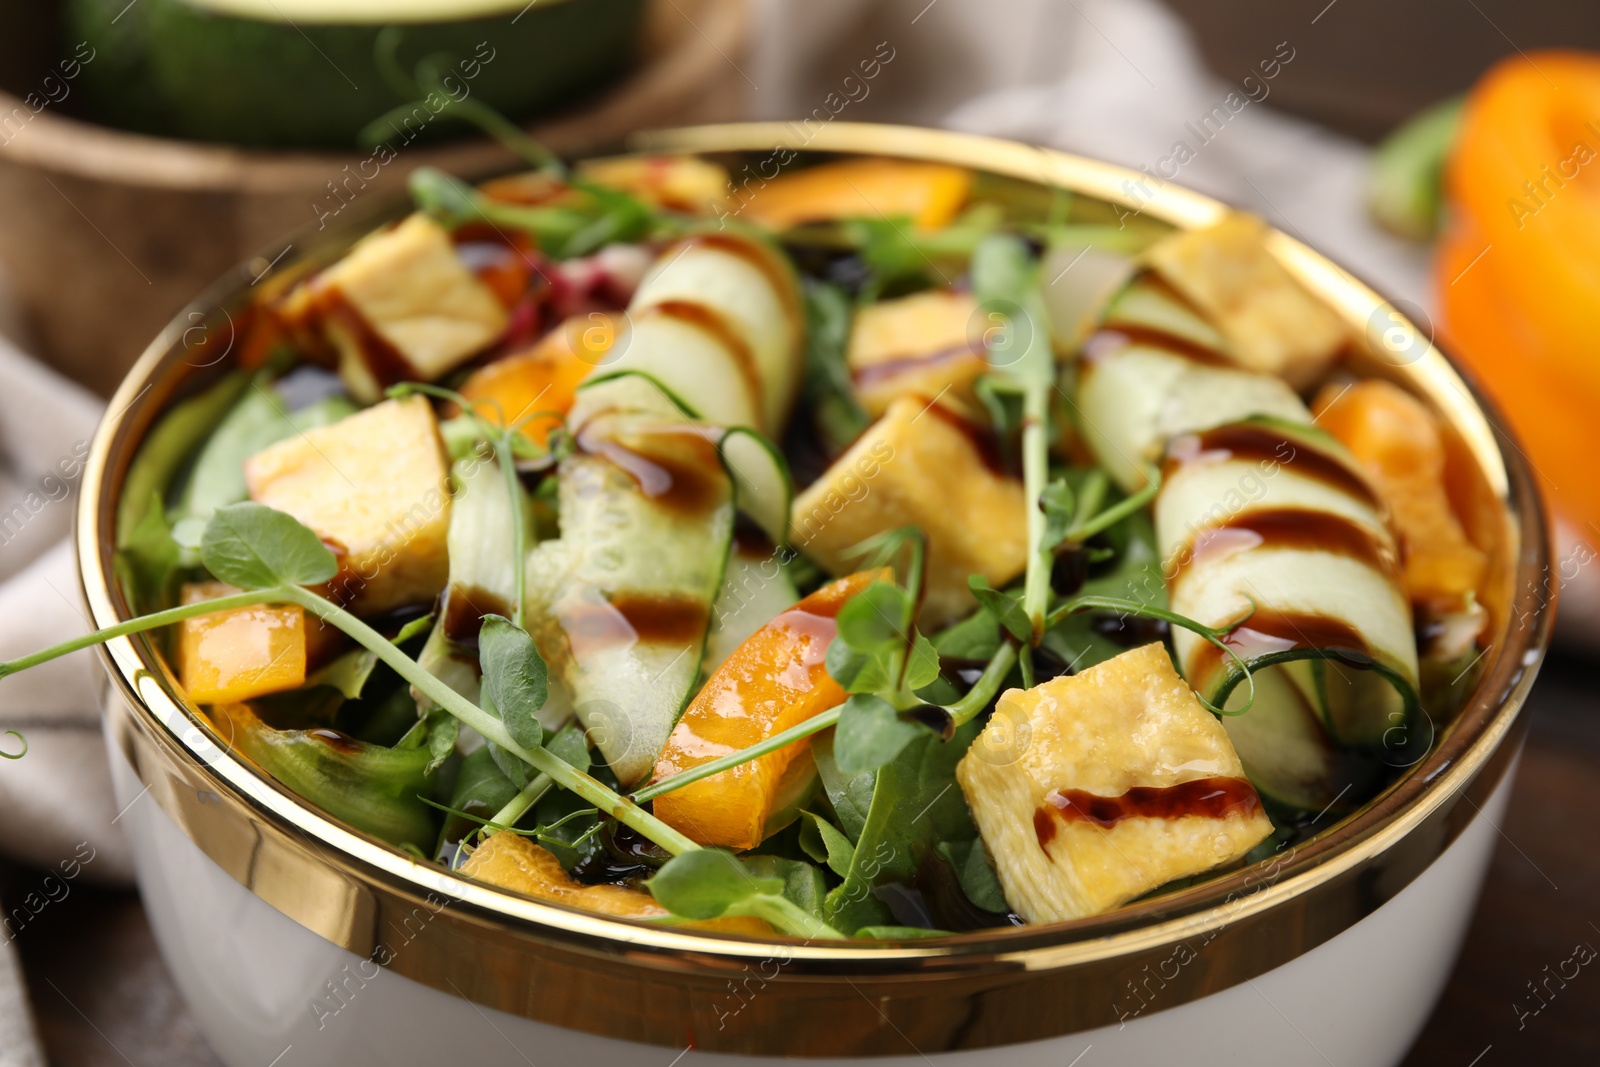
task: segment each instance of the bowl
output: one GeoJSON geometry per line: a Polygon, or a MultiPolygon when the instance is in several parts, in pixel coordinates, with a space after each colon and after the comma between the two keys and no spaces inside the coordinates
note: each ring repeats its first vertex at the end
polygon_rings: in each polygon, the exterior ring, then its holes
{"type": "MultiPolygon", "coordinates": [[[[1495,626],[1479,685],[1427,754],[1367,805],[1272,859],[1090,919],[896,943],[783,943],[646,926],[562,908],[472,882],[358,833],[305,804],[220,744],[148,645],[126,638],[107,644],[106,729],[117,788],[156,938],[202,1029],[229,1067],[302,1064],[775,1063],[784,1058],[831,1058],[843,1063],[1076,1064],[1181,1059],[1185,1064],[1396,1063],[1422,1024],[1450,969],[1486,867],[1523,733],[1522,708],[1547,642],[1552,614],[1540,580],[1548,565],[1545,519],[1529,472],[1490,412],[1438,349],[1371,289],[1286,234],[1270,234],[1270,251],[1365,339],[1350,356],[1367,372],[1403,382],[1447,422],[1458,491],[1491,495],[1504,505],[1487,600],[1495,626]]],[[[789,153],[867,153],[953,162],[1022,181],[1062,186],[1114,217],[1132,212],[1180,229],[1207,225],[1227,208],[1170,184],[1152,193],[1133,171],[1019,144],[920,129],[836,123],[711,126],[639,136],[640,150],[719,153],[746,182],[789,153]]],[[[225,331],[263,267],[245,263],[185,310],[151,345],[120,389],[93,443],[78,514],[77,549],[88,606],[99,626],[128,616],[109,550],[122,476],[156,415],[226,360],[225,331]]],[[[307,270],[335,255],[380,218],[367,216],[302,244],[275,271],[307,270]]]]}

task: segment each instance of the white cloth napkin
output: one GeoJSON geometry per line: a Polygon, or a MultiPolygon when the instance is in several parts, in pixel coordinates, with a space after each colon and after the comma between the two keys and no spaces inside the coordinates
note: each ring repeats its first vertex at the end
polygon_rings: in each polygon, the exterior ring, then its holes
{"type": "MultiPolygon", "coordinates": [[[[1362,202],[1366,147],[1270,109],[1273,84],[1295,76],[1294,57],[1316,42],[1293,37],[1231,83],[1205,71],[1186,29],[1154,0],[891,0],[862,4],[847,0],[760,0],[756,46],[749,68],[752,109],[764,117],[789,118],[817,113],[832,92],[852,97],[837,117],[927,122],[1049,145],[1160,173],[1182,141],[1192,152],[1172,179],[1261,214],[1341,262],[1411,309],[1430,309],[1426,250],[1390,237],[1368,222],[1362,202]],[[894,52],[865,91],[841,83],[881,42],[894,52]],[[1206,115],[1213,115],[1209,137],[1196,135],[1206,115]]],[[[42,368],[0,337],[0,658],[9,658],[69,637],[84,627],[68,533],[75,494],[62,495],[59,468],[90,435],[102,407],[96,399],[42,368]]],[[[127,883],[131,870],[126,843],[119,834],[99,730],[99,670],[85,651],[0,683],[0,730],[20,729],[30,744],[25,759],[0,763],[0,854],[49,870],[87,841],[95,851],[82,876],[109,883],[127,883]]],[[[0,939],[0,1067],[36,1067],[40,1064],[10,943],[0,939]]],[[[1570,620],[1600,619],[1597,567],[1579,572],[1588,589],[1563,589],[1570,620]]]]}

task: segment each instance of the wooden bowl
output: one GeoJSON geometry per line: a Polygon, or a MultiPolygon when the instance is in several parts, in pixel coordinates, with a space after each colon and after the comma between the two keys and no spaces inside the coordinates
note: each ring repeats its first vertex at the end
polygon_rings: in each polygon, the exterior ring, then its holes
{"type": "MultiPolygon", "coordinates": [[[[369,152],[301,152],[250,150],[133,134],[70,118],[49,104],[36,113],[18,96],[0,90],[0,202],[8,206],[0,232],[0,257],[42,358],[102,395],[114,389],[148,341],[184,303],[232,265],[261,253],[261,269],[293,247],[281,235],[332,223],[344,207],[398,195],[410,170],[423,164],[467,175],[510,167],[511,154],[482,138],[401,148],[384,163],[369,152]]],[[[750,25],[746,0],[651,0],[640,63],[620,84],[584,105],[529,125],[531,134],[560,154],[590,154],[614,146],[638,128],[742,118],[747,84],[736,63],[743,61],[750,25]]]]}

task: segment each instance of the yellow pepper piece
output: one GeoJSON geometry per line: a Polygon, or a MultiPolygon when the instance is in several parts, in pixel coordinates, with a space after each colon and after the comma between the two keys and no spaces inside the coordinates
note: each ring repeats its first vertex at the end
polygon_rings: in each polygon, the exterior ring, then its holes
{"type": "Polygon", "coordinates": [[[782,229],[806,222],[851,218],[910,218],[916,227],[930,231],[947,225],[968,200],[973,180],[970,170],[945,164],[879,159],[861,159],[821,165],[779,176],[770,182],[737,193],[744,206],[737,212],[743,216],[782,229]]]}
{"type": "MultiPolygon", "coordinates": [[[[304,685],[306,674],[306,629],[303,609],[293,605],[256,605],[196,617],[179,622],[179,679],[193,701],[204,704],[231,703],[304,685]]],[[[183,604],[198,603],[240,591],[219,581],[185,585],[182,595],[183,604]]]]}
{"type": "MultiPolygon", "coordinates": [[[[887,568],[859,572],[831,582],[776,617],[735,649],[705,684],[680,719],[656,765],[654,779],[658,781],[752,745],[844,702],[845,693],[827,673],[823,657],[836,632],[836,615],[847,600],[876,581],[890,578],[887,568]]],[[[654,799],[655,816],[699,843],[741,849],[756,848],[784,772],[795,758],[805,753],[807,741],[800,741],[654,799]]]]}

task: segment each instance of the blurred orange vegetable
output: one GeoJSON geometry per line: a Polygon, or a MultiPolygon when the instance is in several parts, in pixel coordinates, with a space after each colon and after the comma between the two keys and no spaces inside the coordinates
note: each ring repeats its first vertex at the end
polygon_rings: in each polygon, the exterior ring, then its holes
{"type": "MultiPolygon", "coordinates": [[[[474,849],[460,870],[467,876],[539,899],[606,915],[645,920],[662,918],[670,914],[645,891],[621,885],[588,885],[577,881],[562,868],[556,857],[524,836],[503,830],[487,838],[474,849]]],[[[773,927],[759,918],[730,917],[682,924],[692,928],[756,936],[771,936],[773,927]]]]}
{"type": "Polygon", "coordinates": [[[1511,422],[1556,510],[1593,543],[1600,543],[1600,478],[1595,478],[1596,412],[1600,412],[1600,318],[1595,315],[1600,303],[1600,56],[1555,50],[1508,58],[1490,70],[1470,95],[1445,176],[1451,219],[1434,262],[1445,340],[1479,378],[1511,422]]]}
{"type": "Polygon", "coordinates": [[[764,184],[753,184],[735,194],[744,203],[743,216],[781,228],[807,222],[851,218],[909,218],[920,229],[937,229],[949,223],[966,202],[972,186],[972,173],[961,167],[932,163],[877,159],[863,159],[821,165],[784,174],[764,184]]]}
{"type": "Polygon", "coordinates": [[[540,339],[531,349],[488,363],[472,373],[459,390],[479,416],[501,426],[538,414],[522,428],[522,434],[538,448],[545,447],[549,433],[561,424],[561,418],[572,406],[577,387],[601,363],[617,336],[618,324],[614,316],[599,312],[571,317],[540,339]]]}
{"type": "MultiPolygon", "coordinates": [[[[303,685],[306,677],[307,647],[304,609],[290,605],[257,605],[204,615],[179,622],[179,673],[181,682],[193,702],[208,704],[230,703],[303,685]]],[[[182,594],[182,604],[193,604],[240,592],[231,586],[215,581],[185,585],[182,594]]]]}
{"type": "MultiPolygon", "coordinates": [[[[889,579],[887,568],[854,573],[826,585],[776,617],[734,650],[706,683],[680,719],[656,765],[654,779],[658,781],[749,746],[844,702],[845,693],[827,673],[823,659],[835,634],[837,614],[846,601],[876,581],[889,579]]],[[[699,843],[741,849],[756,848],[781,778],[792,761],[806,750],[803,740],[654,799],[654,815],[699,843]]]]}
{"type": "Polygon", "coordinates": [[[1352,451],[1388,508],[1401,542],[1404,560],[1402,582],[1411,599],[1444,612],[1460,609],[1465,597],[1480,588],[1487,562],[1485,554],[1472,544],[1452,508],[1444,480],[1447,457],[1441,429],[1434,415],[1418,400],[1390,382],[1369,379],[1347,387],[1327,384],[1315,403],[1318,423],[1352,451]]]}

